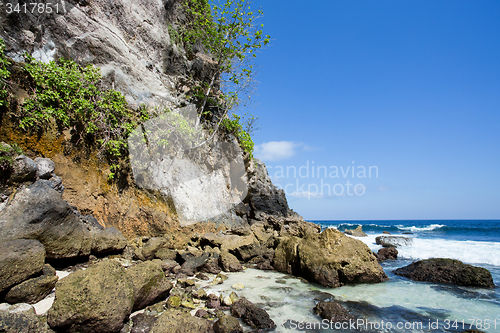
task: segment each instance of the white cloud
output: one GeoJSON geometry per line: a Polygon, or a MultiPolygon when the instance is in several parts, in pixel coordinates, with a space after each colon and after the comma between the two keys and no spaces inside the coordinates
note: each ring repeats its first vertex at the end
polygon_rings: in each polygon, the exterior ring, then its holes
{"type": "Polygon", "coordinates": [[[291,157],[296,154],[296,149],[302,145],[301,143],[297,143],[289,141],[273,141],[265,143],[255,146],[255,153],[256,157],[264,161],[277,161],[286,159],[291,157]]]}

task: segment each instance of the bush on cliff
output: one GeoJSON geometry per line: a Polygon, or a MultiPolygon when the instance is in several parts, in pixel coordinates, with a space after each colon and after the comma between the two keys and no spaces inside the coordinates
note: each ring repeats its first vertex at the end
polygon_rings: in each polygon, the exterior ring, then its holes
{"type": "Polygon", "coordinates": [[[0,107],[8,105],[7,104],[8,91],[7,88],[7,80],[10,76],[10,72],[8,71],[7,66],[9,66],[10,62],[5,56],[4,54],[5,46],[4,42],[1,38],[0,41],[0,107]]]}

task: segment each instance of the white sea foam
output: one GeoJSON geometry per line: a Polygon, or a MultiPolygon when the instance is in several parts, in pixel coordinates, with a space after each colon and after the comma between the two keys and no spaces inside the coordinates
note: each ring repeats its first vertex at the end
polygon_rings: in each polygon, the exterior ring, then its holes
{"type": "Polygon", "coordinates": [[[446,225],[437,224],[433,224],[428,226],[423,226],[419,227],[415,226],[406,227],[402,225],[397,225],[398,229],[405,231],[415,232],[430,231],[438,229],[444,227],[446,227],[446,225]]]}
{"type": "MultiPolygon", "coordinates": [[[[398,247],[399,258],[418,260],[433,258],[448,258],[457,259],[464,262],[472,264],[488,264],[496,266],[500,266],[500,243],[496,242],[465,241],[438,239],[427,239],[415,237],[415,235],[408,235],[413,238],[413,243],[409,246],[398,247]]],[[[375,238],[383,234],[371,235],[367,237],[355,237],[368,245],[372,251],[378,251],[382,246],[375,244],[375,238]]]]}

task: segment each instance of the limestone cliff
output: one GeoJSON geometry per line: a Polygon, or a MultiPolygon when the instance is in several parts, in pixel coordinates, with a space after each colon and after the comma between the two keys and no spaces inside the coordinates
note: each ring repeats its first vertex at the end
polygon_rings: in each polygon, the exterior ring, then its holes
{"type": "MultiPolygon", "coordinates": [[[[239,149],[221,149],[221,144],[234,144],[237,140],[231,135],[218,135],[214,144],[204,146],[193,156],[175,156],[155,166],[164,173],[158,186],[144,186],[137,183],[137,175],[129,167],[120,179],[110,182],[106,177],[109,166],[98,159],[94,150],[76,147],[69,131],[61,133],[51,128],[41,135],[28,136],[11,121],[11,116],[27,96],[26,86],[14,83],[12,89],[16,98],[10,110],[2,112],[0,139],[8,143],[17,142],[29,157],[42,156],[51,158],[56,164],[56,171],[64,181],[64,199],[84,213],[95,216],[102,225],[116,227],[130,238],[141,235],[159,236],[177,234],[179,244],[186,243],[193,232],[201,234],[228,227],[251,224],[254,220],[266,221],[273,217],[286,217],[294,213],[289,209],[284,193],[272,184],[263,163],[250,159],[239,149]],[[230,171],[236,163],[245,167],[236,176],[230,171]],[[191,182],[190,169],[199,173],[195,182],[191,182]],[[239,200],[235,200],[235,189],[245,195],[239,200]],[[209,213],[201,218],[195,208],[209,213]],[[211,210],[224,212],[221,214],[212,213],[211,210]],[[208,223],[192,223],[201,220],[208,223]]],[[[186,95],[194,82],[207,81],[210,66],[215,66],[209,57],[196,48],[189,58],[172,42],[169,32],[173,23],[185,20],[179,2],[175,0],[139,1],[120,0],[114,1],[97,0],[92,2],[72,0],[64,2],[64,10],[47,14],[0,13],[0,36],[7,45],[6,54],[15,61],[22,61],[25,52],[44,62],[62,57],[71,58],[81,65],[93,64],[100,68],[106,84],[122,92],[132,108],[144,103],[150,106],[158,105],[174,109],[188,105],[186,95]]],[[[23,75],[19,65],[14,65],[15,79],[22,80],[23,75]]],[[[213,121],[218,121],[222,110],[212,109],[213,121]]]]}

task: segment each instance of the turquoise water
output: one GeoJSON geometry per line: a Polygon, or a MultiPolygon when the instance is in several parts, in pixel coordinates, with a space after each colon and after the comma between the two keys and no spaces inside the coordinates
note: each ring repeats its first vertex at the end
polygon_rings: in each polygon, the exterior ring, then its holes
{"type": "Polygon", "coordinates": [[[375,237],[386,231],[396,234],[404,234],[413,238],[413,245],[399,248],[400,259],[381,263],[384,270],[389,277],[389,281],[383,283],[327,288],[276,272],[266,272],[253,269],[248,269],[241,273],[233,273],[224,285],[213,287],[216,292],[230,292],[232,284],[241,283],[245,284],[245,290],[236,292],[266,309],[278,326],[276,332],[461,332],[467,329],[479,329],[486,332],[500,332],[500,241],[499,233],[500,221],[441,221],[313,221],[325,227],[333,227],[341,230],[352,229],[361,224],[368,237],[358,238],[375,251],[380,247],[375,244],[375,237]],[[493,276],[497,288],[489,289],[463,287],[440,284],[411,281],[393,274],[394,269],[405,266],[414,261],[433,257],[452,258],[489,269],[493,276]],[[349,328],[330,327],[312,312],[312,308],[319,300],[335,300],[340,302],[361,320],[349,328]]]}

